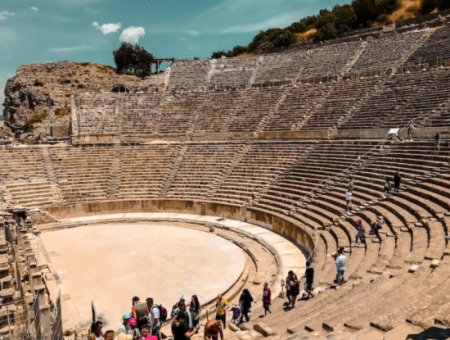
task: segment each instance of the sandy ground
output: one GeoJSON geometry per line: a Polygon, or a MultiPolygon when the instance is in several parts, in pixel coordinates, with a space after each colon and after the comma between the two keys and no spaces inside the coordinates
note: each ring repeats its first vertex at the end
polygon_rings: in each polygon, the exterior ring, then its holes
{"type": "Polygon", "coordinates": [[[66,310],[63,310],[64,318],[71,317],[78,326],[88,324],[91,319],[91,300],[93,300],[98,313],[108,324],[107,328],[118,330],[122,314],[131,310],[131,298],[137,294],[143,301],[148,297],[153,297],[156,303],[161,303],[170,311],[172,306],[182,294],[189,297],[193,294],[197,294],[201,303],[208,301],[234,284],[244,269],[246,259],[241,249],[232,243],[214,235],[190,229],[144,224],[106,224],[68,229],[40,234],[49,260],[49,266],[59,285],[66,310]]]}

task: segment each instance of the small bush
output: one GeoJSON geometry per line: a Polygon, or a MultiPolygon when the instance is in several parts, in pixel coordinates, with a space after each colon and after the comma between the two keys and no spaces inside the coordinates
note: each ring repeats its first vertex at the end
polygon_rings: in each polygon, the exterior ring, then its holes
{"type": "Polygon", "coordinates": [[[100,65],[102,66],[98,66],[98,71],[102,73],[111,73],[115,72],[115,69],[113,67],[105,65],[100,65]]]}
{"type": "Polygon", "coordinates": [[[377,21],[379,23],[384,24],[382,25],[387,25],[392,23],[388,16],[389,15],[383,14],[382,14],[378,16],[377,21]]]}
{"type": "Polygon", "coordinates": [[[79,63],[76,63],[82,66],[87,66],[91,64],[90,62],[83,62],[79,63]]]}
{"type": "Polygon", "coordinates": [[[35,80],[34,85],[35,86],[39,87],[43,87],[45,84],[44,82],[37,80],[35,80]]]}
{"type": "Polygon", "coordinates": [[[67,108],[63,108],[59,109],[56,109],[55,111],[55,115],[56,117],[60,117],[64,116],[69,115],[69,112],[67,108]]]}
{"type": "Polygon", "coordinates": [[[70,95],[72,94],[69,93],[65,94],[65,96],[66,98],[70,98],[72,96],[70,95]]]}
{"type": "Polygon", "coordinates": [[[41,114],[35,114],[32,116],[30,118],[25,124],[25,131],[27,132],[32,131],[33,127],[34,124],[39,123],[46,118],[47,118],[48,114],[45,112],[41,114]]]}
{"type": "Polygon", "coordinates": [[[423,0],[420,11],[423,14],[427,14],[433,11],[437,6],[437,0],[423,0]]]}
{"type": "Polygon", "coordinates": [[[415,5],[412,5],[408,7],[407,7],[405,11],[409,13],[414,13],[412,14],[416,15],[418,14],[420,10],[420,6],[417,4],[413,4],[415,5]]]}
{"type": "Polygon", "coordinates": [[[85,85],[83,84],[78,84],[77,87],[77,89],[84,89],[85,87],[85,85]]]}

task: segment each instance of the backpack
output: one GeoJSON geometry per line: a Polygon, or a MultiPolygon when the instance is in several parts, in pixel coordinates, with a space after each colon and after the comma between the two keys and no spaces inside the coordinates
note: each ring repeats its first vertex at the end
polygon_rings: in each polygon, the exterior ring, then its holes
{"type": "Polygon", "coordinates": [[[161,305],[155,305],[155,307],[159,309],[160,315],[160,322],[165,322],[167,319],[168,313],[166,308],[165,308],[161,305]]]}

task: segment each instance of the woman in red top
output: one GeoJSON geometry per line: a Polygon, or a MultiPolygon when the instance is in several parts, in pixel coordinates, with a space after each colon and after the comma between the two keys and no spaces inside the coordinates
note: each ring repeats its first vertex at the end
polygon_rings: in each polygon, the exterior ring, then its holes
{"type": "Polygon", "coordinates": [[[265,315],[267,315],[267,312],[271,313],[270,309],[271,301],[271,291],[269,287],[268,289],[268,284],[267,281],[264,285],[263,294],[263,304],[265,312],[265,315]]]}

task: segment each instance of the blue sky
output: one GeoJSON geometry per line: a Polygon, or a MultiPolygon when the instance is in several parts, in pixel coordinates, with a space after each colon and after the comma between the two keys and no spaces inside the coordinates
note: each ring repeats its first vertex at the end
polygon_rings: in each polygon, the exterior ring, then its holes
{"type": "Polygon", "coordinates": [[[3,91],[6,80],[15,74],[16,67],[25,64],[66,60],[79,62],[86,61],[114,65],[111,52],[120,45],[120,40],[137,41],[156,57],[209,57],[214,50],[229,49],[238,44],[246,45],[258,31],[272,27],[284,27],[306,15],[315,14],[322,8],[332,6],[337,0],[152,0],[148,2],[141,0],[0,0],[0,103],[3,103],[3,91]]]}

